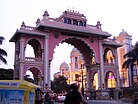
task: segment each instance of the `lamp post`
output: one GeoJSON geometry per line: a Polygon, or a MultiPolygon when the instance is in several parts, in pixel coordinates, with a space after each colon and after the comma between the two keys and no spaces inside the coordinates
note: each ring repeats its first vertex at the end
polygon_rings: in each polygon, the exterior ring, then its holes
{"type": "Polygon", "coordinates": [[[138,82],[138,75],[137,71],[136,64],[133,64],[132,77],[132,85],[137,84],[138,82]]]}
{"type": "Polygon", "coordinates": [[[83,79],[83,69],[81,70],[82,72],[82,94],[84,97],[84,90],[83,79]]]}

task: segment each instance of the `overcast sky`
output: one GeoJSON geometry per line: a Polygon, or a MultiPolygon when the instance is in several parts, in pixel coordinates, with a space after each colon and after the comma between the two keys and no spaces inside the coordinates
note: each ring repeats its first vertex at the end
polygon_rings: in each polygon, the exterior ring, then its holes
{"type": "MultiPolygon", "coordinates": [[[[123,29],[130,35],[132,35],[132,44],[136,43],[138,36],[137,23],[138,25],[138,17],[137,13],[138,9],[137,3],[138,5],[138,0],[0,0],[0,35],[4,37],[5,39],[2,46],[0,46],[0,48],[2,48],[7,51],[8,55],[6,58],[8,62],[8,66],[1,63],[0,67],[3,68],[13,68],[14,60],[14,43],[9,42],[10,38],[14,35],[15,31],[20,28],[22,22],[24,21],[26,25],[31,26],[35,26],[36,24],[35,23],[37,19],[38,18],[42,19],[42,15],[43,15],[45,10],[47,10],[52,18],[56,18],[60,16],[65,10],[69,9],[73,10],[78,11],[86,16],[87,20],[87,24],[95,25],[98,21],[100,21],[102,25],[102,30],[109,32],[113,36],[117,36],[122,30],[123,29]]],[[[67,47],[66,45],[61,45],[58,47],[56,47],[54,57],[51,68],[52,72],[51,71],[52,74],[58,71],[60,63],[61,64],[65,60],[68,64],[70,60],[69,58],[70,50],[66,53],[66,57],[62,57],[65,52],[64,50],[72,49],[71,45],[67,47]],[[55,65],[55,61],[56,63],[58,65],[55,65]]]]}

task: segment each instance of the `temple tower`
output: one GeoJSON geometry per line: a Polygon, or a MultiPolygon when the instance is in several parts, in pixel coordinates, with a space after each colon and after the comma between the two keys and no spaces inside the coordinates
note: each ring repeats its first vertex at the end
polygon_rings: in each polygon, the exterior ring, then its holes
{"type": "Polygon", "coordinates": [[[122,44],[122,47],[120,47],[117,49],[118,53],[118,63],[120,75],[121,85],[123,87],[127,87],[131,86],[131,79],[132,79],[129,73],[131,73],[129,69],[122,69],[122,66],[125,60],[123,56],[132,49],[132,36],[130,35],[125,31],[124,30],[123,28],[122,32],[120,32],[119,36],[116,37],[117,40],[116,41],[121,44],[122,44]]]}

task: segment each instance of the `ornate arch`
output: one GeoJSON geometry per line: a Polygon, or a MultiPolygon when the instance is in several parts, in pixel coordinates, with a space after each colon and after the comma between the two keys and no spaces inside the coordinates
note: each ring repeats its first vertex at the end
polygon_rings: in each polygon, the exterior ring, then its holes
{"type": "Polygon", "coordinates": [[[42,70],[39,69],[39,67],[33,66],[29,66],[24,73],[28,72],[26,71],[28,70],[32,72],[34,79],[35,83],[39,85],[40,81],[39,83],[40,78],[41,80],[43,76],[42,70]]]}
{"type": "Polygon", "coordinates": [[[38,58],[42,57],[42,45],[40,41],[38,41],[40,40],[35,38],[32,38],[28,39],[25,46],[28,44],[32,46],[34,50],[35,57],[38,58]]]}
{"type": "Polygon", "coordinates": [[[115,88],[117,85],[115,74],[114,72],[110,70],[111,71],[107,71],[105,75],[105,79],[106,85],[105,83],[106,87],[107,88],[115,88]]]}
{"type": "Polygon", "coordinates": [[[85,62],[85,65],[88,66],[90,65],[90,60],[92,59],[90,59],[93,52],[93,50],[90,46],[90,45],[80,38],[76,37],[78,38],[74,37],[69,37],[64,39],[60,42],[62,43],[65,42],[72,45],[78,49],[82,54],[84,58],[85,62]]]}
{"type": "MultiPolygon", "coordinates": [[[[114,50],[108,47],[107,46],[104,50],[103,59],[104,59],[104,63],[106,63],[107,59],[106,60],[107,56],[107,54],[110,50],[112,54],[114,59],[115,59],[114,50]]],[[[113,60],[113,59],[112,58],[112,60],[113,60]]]]}
{"type": "Polygon", "coordinates": [[[29,37],[31,38],[27,38],[26,40],[25,47],[27,45],[29,41],[35,39],[33,40],[37,40],[40,44],[41,48],[43,48],[43,45],[41,40],[35,37],[29,37]]]}

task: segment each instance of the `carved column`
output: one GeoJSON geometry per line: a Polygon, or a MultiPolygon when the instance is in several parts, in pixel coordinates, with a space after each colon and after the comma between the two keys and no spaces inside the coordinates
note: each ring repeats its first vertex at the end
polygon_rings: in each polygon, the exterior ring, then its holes
{"type": "Polygon", "coordinates": [[[102,85],[105,84],[105,80],[104,82],[105,79],[104,71],[104,67],[103,63],[104,65],[103,60],[103,53],[102,40],[99,40],[99,44],[100,56],[100,85],[102,88],[102,85]]]}
{"type": "Polygon", "coordinates": [[[19,74],[17,68],[17,61],[19,61],[19,43],[18,40],[15,44],[15,50],[14,63],[14,79],[18,79],[18,76],[17,75],[19,74]]]}
{"type": "Polygon", "coordinates": [[[129,69],[131,69],[131,67],[130,65],[128,69],[128,75],[129,82],[129,86],[132,86],[132,70],[130,70],[129,69]]]}
{"type": "Polygon", "coordinates": [[[115,60],[115,67],[116,73],[117,77],[116,75],[117,79],[116,81],[117,85],[117,89],[121,88],[120,87],[120,79],[119,75],[120,77],[119,73],[118,60],[117,54],[117,50],[115,50],[115,57],[116,55],[115,60]]]}
{"type": "Polygon", "coordinates": [[[47,33],[45,36],[45,43],[44,47],[45,45],[44,50],[44,55],[45,53],[44,57],[45,55],[44,60],[44,82],[45,84],[43,85],[48,84],[48,87],[50,87],[50,77],[49,72],[50,74],[49,70],[50,72],[49,67],[49,36],[47,33]]]}
{"type": "Polygon", "coordinates": [[[19,78],[21,80],[23,80],[23,73],[24,67],[22,63],[24,60],[25,51],[24,48],[24,37],[20,37],[20,57],[19,55],[20,59],[20,65],[19,78]]]}
{"type": "Polygon", "coordinates": [[[98,89],[100,86],[100,69],[98,69],[98,89]]]}
{"type": "Polygon", "coordinates": [[[44,49],[42,49],[42,63],[44,63],[44,49]]]}
{"type": "Polygon", "coordinates": [[[87,78],[87,88],[90,89],[91,89],[91,74],[90,67],[88,66],[86,66],[87,70],[87,76],[86,74],[87,78]]]}
{"type": "Polygon", "coordinates": [[[24,52],[25,54],[24,49],[24,37],[21,37],[20,40],[20,60],[24,60],[24,52]]]}

